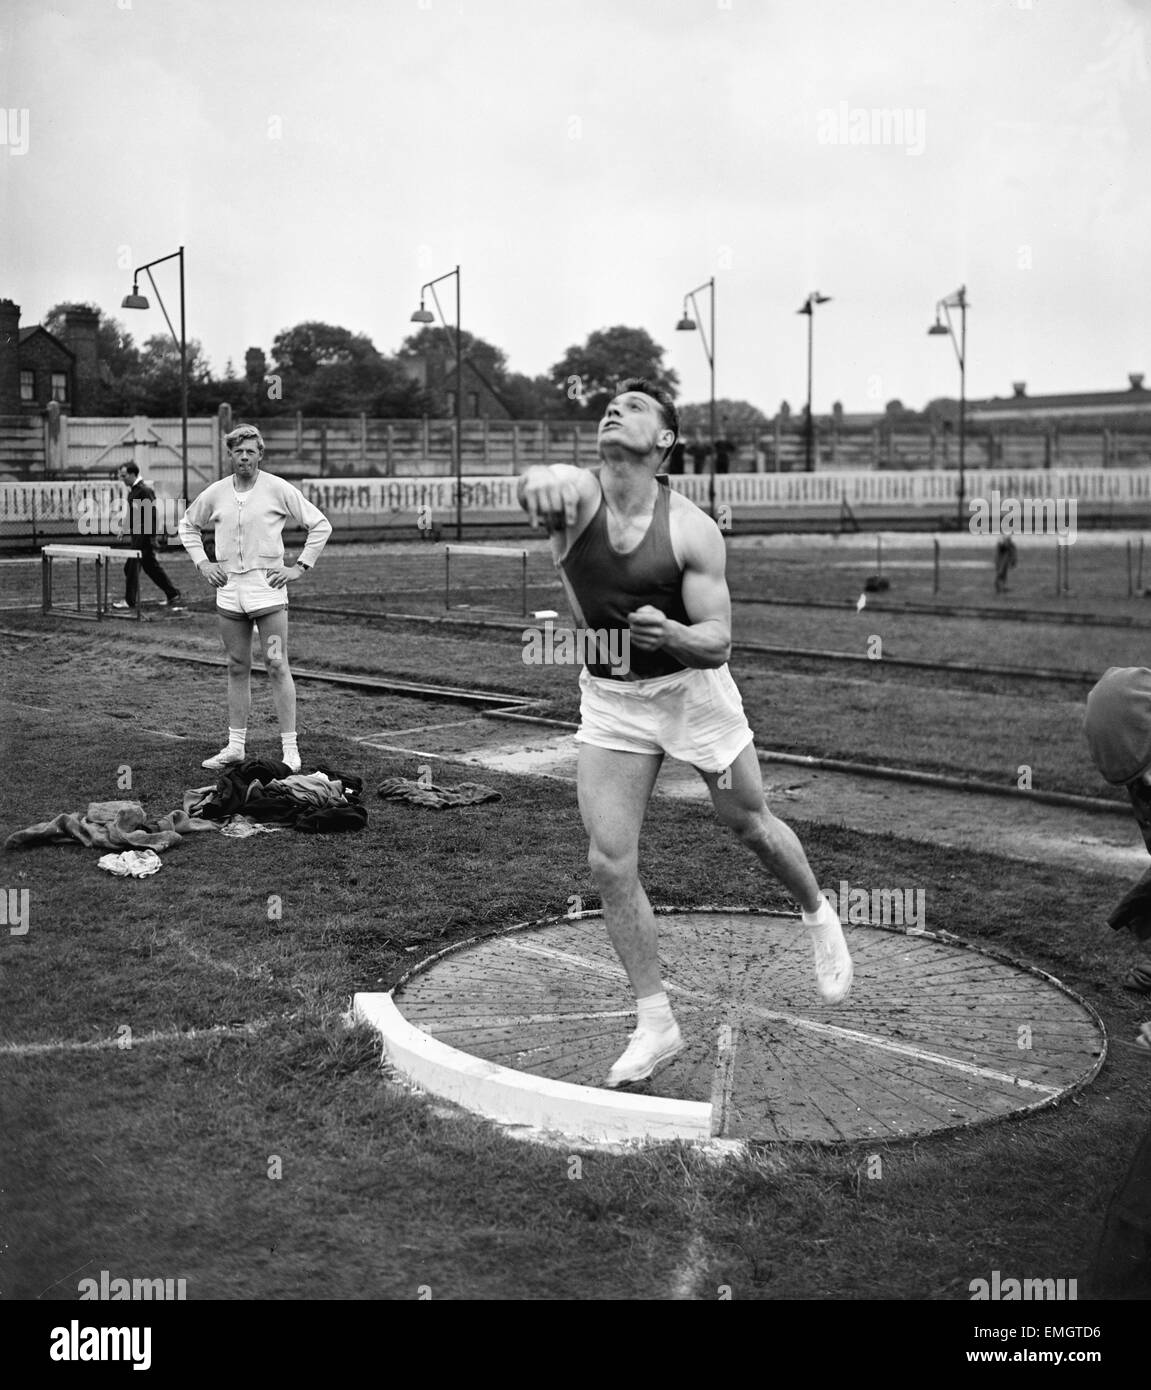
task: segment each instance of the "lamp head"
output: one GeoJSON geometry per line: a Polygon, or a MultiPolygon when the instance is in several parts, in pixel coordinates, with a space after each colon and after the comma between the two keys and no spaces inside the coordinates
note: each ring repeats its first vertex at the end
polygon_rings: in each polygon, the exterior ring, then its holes
{"type": "Polygon", "coordinates": [[[434,323],[434,317],[432,313],[425,308],[422,300],[419,309],[413,312],[411,316],[411,321],[414,322],[426,324],[434,323]]]}
{"type": "Polygon", "coordinates": [[[146,296],[138,294],[138,284],[134,283],[132,292],[122,300],[122,308],[146,310],[150,308],[149,301],[146,296]]]}
{"type": "Polygon", "coordinates": [[[697,327],[696,321],[686,314],[677,322],[676,331],[695,331],[697,327]]]}
{"type": "Polygon", "coordinates": [[[927,330],[928,336],[949,336],[950,331],[948,327],[942,323],[937,315],[935,323],[927,330]]]}

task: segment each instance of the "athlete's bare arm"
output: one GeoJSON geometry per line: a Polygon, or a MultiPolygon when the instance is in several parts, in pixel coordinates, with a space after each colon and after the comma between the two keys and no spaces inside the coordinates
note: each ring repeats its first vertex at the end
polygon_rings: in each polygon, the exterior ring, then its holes
{"type": "Polygon", "coordinates": [[[520,477],[517,490],[520,503],[527,513],[533,527],[541,524],[548,533],[554,559],[558,563],[593,517],[600,501],[601,491],[595,475],[585,469],[565,464],[532,466],[520,477]]]}
{"type": "Polygon", "coordinates": [[[533,526],[543,524],[548,531],[577,529],[581,520],[586,523],[599,500],[599,487],[594,474],[570,464],[531,466],[519,477],[517,495],[533,526]]]}
{"type": "Polygon", "coordinates": [[[683,563],[682,599],[691,623],[686,625],[666,617],[661,611],[648,604],[628,616],[632,642],[642,650],[665,649],[688,667],[712,668],[724,665],[731,655],[731,603],[725,576],[726,548],[721,534],[714,522],[685,498],[677,505],[674,495],[671,521],[673,546],[683,563]]]}

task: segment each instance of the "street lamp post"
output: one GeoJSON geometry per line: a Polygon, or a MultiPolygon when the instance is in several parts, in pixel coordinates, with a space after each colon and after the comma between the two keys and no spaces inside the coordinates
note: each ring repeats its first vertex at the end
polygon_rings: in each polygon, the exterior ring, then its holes
{"type": "Polygon", "coordinates": [[[957,529],[962,531],[965,494],[965,418],[966,392],[965,383],[966,361],[966,321],[968,304],[965,286],[961,286],[955,293],[937,302],[935,323],[927,330],[929,336],[949,336],[955,349],[960,371],[960,389],[957,529]],[[960,309],[960,337],[957,341],[949,311],[953,307],[960,309]],[[941,310],[947,323],[940,322],[941,310]]]}
{"type": "Polygon", "coordinates": [[[716,336],[716,304],[715,281],[714,276],[684,296],[682,317],[677,324],[677,331],[695,331],[698,326],[698,308],[695,302],[695,295],[707,289],[710,295],[710,336],[700,328],[701,339],[709,365],[710,381],[709,425],[711,440],[709,475],[709,510],[713,521],[716,515],[715,492],[717,432],[716,423],[715,358],[716,336]],[[695,314],[693,318],[688,312],[689,299],[695,314]]]}
{"type": "Polygon", "coordinates": [[[185,307],[184,246],[180,246],[178,251],[138,267],[134,271],[132,292],[122,300],[122,308],[145,310],[150,307],[149,299],[138,292],[138,281],[141,271],[146,272],[171,333],[179,344],[181,368],[181,447],[182,469],[182,502],[186,506],[188,501],[188,378],[185,307]],[[175,258],[179,259],[180,332],[177,336],[151,271],[151,267],[175,258]]]}
{"type": "Polygon", "coordinates": [[[816,305],[830,302],[831,297],[822,295],[818,290],[809,294],[802,307],[796,313],[808,316],[807,373],[807,409],[805,427],[805,469],[810,472],[814,470],[814,423],[812,402],[813,382],[813,355],[814,309],[816,305]]]}
{"type": "Polygon", "coordinates": [[[456,373],[455,414],[456,418],[455,441],[456,517],[456,541],[462,541],[462,446],[463,396],[461,306],[461,283],[460,268],[458,264],[455,269],[422,286],[420,292],[420,306],[411,316],[411,321],[424,324],[434,323],[434,316],[425,307],[424,292],[430,290],[446,333],[447,326],[434,286],[444,280],[455,277],[456,283],[456,373]]]}

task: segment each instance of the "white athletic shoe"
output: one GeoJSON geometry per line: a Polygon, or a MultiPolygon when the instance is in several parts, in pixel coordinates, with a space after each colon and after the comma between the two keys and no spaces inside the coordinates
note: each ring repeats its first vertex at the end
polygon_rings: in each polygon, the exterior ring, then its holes
{"type": "Polygon", "coordinates": [[[247,756],[245,752],[239,752],[229,745],[212,757],[203,761],[201,766],[207,770],[219,772],[244,761],[247,756]]]}
{"type": "Polygon", "coordinates": [[[631,1036],[627,1049],[611,1068],[605,1084],[609,1088],[642,1080],[652,1075],[653,1071],[676,1056],[685,1046],[679,1027],[673,1019],[670,1029],[656,1030],[637,1028],[631,1036]]]}
{"type": "Polygon", "coordinates": [[[281,760],[289,769],[290,773],[295,774],[300,772],[302,766],[300,757],[298,753],[292,756],[282,753],[281,760]]]}
{"type": "Polygon", "coordinates": [[[121,611],[130,609],[133,605],[129,604],[126,600],[116,600],[112,602],[111,607],[116,610],[121,610],[121,611]]]}
{"type": "Polygon", "coordinates": [[[838,916],[825,901],[825,911],[818,930],[812,933],[817,986],[823,1001],[830,1005],[840,1004],[847,997],[853,980],[853,965],[838,916]]]}

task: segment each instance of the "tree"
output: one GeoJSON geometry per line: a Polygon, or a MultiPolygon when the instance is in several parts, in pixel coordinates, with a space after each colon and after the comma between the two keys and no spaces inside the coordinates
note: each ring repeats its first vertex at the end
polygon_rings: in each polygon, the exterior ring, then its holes
{"type": "MultiPolygon", "coordinates": [[[[770,427],[770,421],[760,409],[743,400],[732,400],[724,398],[716,401],[716,418],[719,435],[737,442],[753,440],[764,430],[770,427]]],[[[679,410],[682,434],[687,438],[698,436],[706,441],[710,435],[710,402],[686,404],[679,410]]]]}
{"type": "MultiPolygon", "coordinates": [[[[444,360],[450,369],[454,364],[456,355],[456,332],[437,326],[426,326],[404,340],[398,354],[401,359],[421,358],[428,359],[435,358],[444,360]]],[[[463,360],[474,365],[498,387],[507,379],[507,358],[502,350],[465,330],[461,334],[463,360]]]]}
{"type": "Polygon", "coordinates": [[[959,400],[944,397],[931,400],[924,408],[922,416],[938,424],[953,425],[958,421],[959,413],[959,400]]]}
{"type": "Polygon", "coordinates": [[[69,312],[85,310],[98,315],[97,348],[100,367],[100,381],[90,405],[92,413],[115,415],[130,411],[135,379],[139,369],[139,352],[130,334],[119,321],[106,315],[98,306],[92,303],[62,302],[49,309],[42,321],[43,327],[63,342],[68,342],[66,319],[69,312]]]}
{"type": "Polygon", "coordinates": [[[562,393],[548,376],[542,375],[531,378],[521,373],[510,373],[503,384],[502,397],[512,418],[516,420],[536,420],[563,418],[566,414],[562,393]]]}
{"type": "MultiPolygon", "coordinates": [[[[181,415],[181,355],[179,343],[167,332],[148,337],[140,354],[137,373],[129,383],[127,392],[132,413],[160,417],[175,417],[181,415]]],[[[209,363],[198,340],[187,341],[188,409],[190,415],[214,414],[219,402],[220,394],[217,384],[213,381],[209,363]]]]}
{"type": "Polygon", "coordinates": [[[642,377],[663,388],[674,398],[679,386],[678,374],[663,365],[664,352],[645,330],[622,325],[592,332],[583,346],[572,346],[548,374],[553,385],[561,389],[564,415],[578,417],[588,413],[594,418],[600,415],[616,392],[619,382],[630,377],[642,377]]]}
{"type": "Polygon", "coordinates": [[[380,355],[368,337],[343,328],[316,321],[307,321],[280,332],[273,340],[272,353],[275,372],[283,376],[310,377],[322,366],[353,366],[378,361],[380,355]]]}
{"type": "Polygon", "coordinates": [[[311,416],[348,416],[362,413],[391,418],[420,415],[425,409],[423,390],[399,359],[381,356],[368,336],[322,322],[310,321],[282,331],[273,339],[271,375],[275,377],[276,393],[270,396],[259,382],[256,388],[263,413],[300,413],[311,416]]]}

